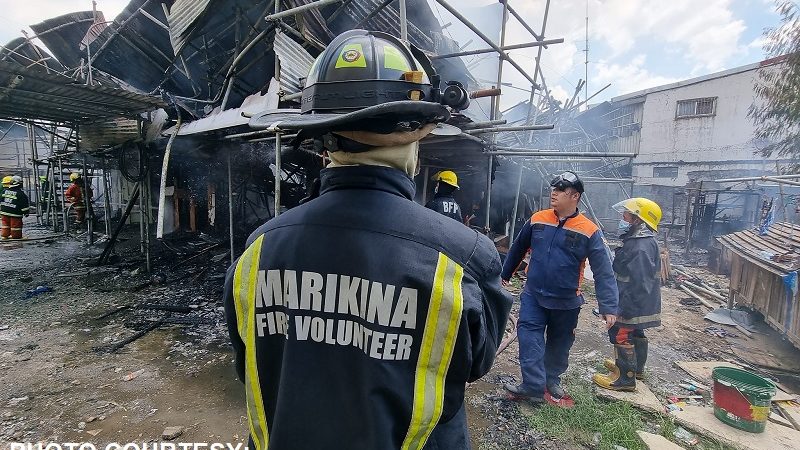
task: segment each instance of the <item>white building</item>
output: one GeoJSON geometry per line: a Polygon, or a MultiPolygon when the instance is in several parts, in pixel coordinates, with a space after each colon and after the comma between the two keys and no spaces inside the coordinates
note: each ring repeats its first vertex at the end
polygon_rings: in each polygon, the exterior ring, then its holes
{"type": "Polygon", "coordinates": [[[632,175],[637,185],[682,187],[691,182],[750,175],[775,174],[775,158],[767,160],[756,153],[760,144],[755,138],[755,125],[747,116],[748,110],[757,100],[754,89],[760,69],[773,70],[780,64],[780,60],[769,60],[679,82],[639,91],[614,98],[612,102],[617,109],[618,145],[638,154],[632,164],[632,175]]]}

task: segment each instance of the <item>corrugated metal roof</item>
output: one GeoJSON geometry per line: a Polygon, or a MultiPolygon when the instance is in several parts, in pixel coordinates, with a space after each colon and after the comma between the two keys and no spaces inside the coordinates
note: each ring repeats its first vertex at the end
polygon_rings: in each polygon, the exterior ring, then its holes
{"type": "Polygon", "coordinates": [[[717,237],[721,244],[743,258],[772,272],[781,275],[800,269],[800,226],[782,222],[770,226],[766,235],[762,236],[754,229],[746,230],[717,237]]]}
{"type": "MultiPolygon", "coordinates": [[[[63,65],[74,68],[79,67],[81,59],[86,59],[86,51],[81,49],[81,42],[93,22],[93,11],[82,11],[67,14],[52,18],[30,26],[47,48],[63,65]]],[[[98,25],[93,27],[97,35],[101,33],[105,26],[98,25]]]]}
{"type": "Polygon", "coordinates": [[[69,77],[24,67],[12,62],[0,61],[0,117],[11,119],[27,118],[71,122],[92,121],[103,118],[124,116],[131,117],[141,112],[167,107],[166,103],[159,98],[140,94],[125,90],[101,86],[86,86],[69,77]]]}
{"type": "Polygon", "coordinates": [[[307,76],[315,59],[299,44],[283,32],[276,31],[273,47],[278,57],[280,64],[280,85],[283,91],[287,93],[296,93],[301,91],[300,79],[307,76]]]}
{"type": "MultiPolygon", "coordinates": [[[[398,10],[392,4],[385,7],[378,13],[363,25],[362,28],[378,30],[400,37],[400,18],[398,10]]],[[[374,11],[381,7],[383,0],[356,0],[347,5],[343,16],[348,22],[340,24],[338,20],[333,22],[346,27],[351,27],[360,22],[374,11]]],[[[409,41],[418,47],[429,50],[434,50],[434,40],[430,37],[417,26],[412,15],[408,15],[408,33],[409,41]]],[[[407,5],[407,10],[410,10],[411,5],[407,5]]],[[[345,30],[339,30],[340,33],[345,30]]]]}
{"type": "Polygon", "coordinates": [[[190,38],[198,23],[207,12],[211,1],[209,0],[176,0],[170,9],[168,19],[170,40],[175,55],[179,55],[190,38]]]}
{"type": "MultiPolygon", "coordinates": [[[[155,24],[147,15],[151,16],[161,23],[166,24],[167,20],[160,2],[149,0],[132,0],[127,6],[90,46],[94,61],[93,66],[120,79],[145,92],[150,92],[159,84],[172,65],[173,54],[167,30],[155,24]]],[[[194,95],[185,77],[177,73],[163,86],[168,90],[179,95],[194,95]]],[[[165,2],[168,6],[172,2],[165,2]]]]}
{"type": "Polygon", "coordinates": [[[47,72],[51,71],[61,73],[67,69],[51,55],[25,38],[16,38],[4,46],[0,46],[0,61],[12,62],[21,66],[28,67],[47,72]]]}

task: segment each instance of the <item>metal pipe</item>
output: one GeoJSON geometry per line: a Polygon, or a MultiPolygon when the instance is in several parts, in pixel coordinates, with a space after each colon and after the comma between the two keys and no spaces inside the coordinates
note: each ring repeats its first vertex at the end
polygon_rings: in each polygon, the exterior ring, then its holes
{"type": "Polygon", "coordinates": [[[504,51],[488,37],[453,7],[444,0],[435,0],[442,6],[469,28],[496,51],[500,54],[501,58],[506,60],[527,79],[531,82],[531,84],[538,87],[538,85],[530,75],[520,66],[504,51]]]}
{"type": "MultiPolygon", "coordinates": [[[[712,180],[713,182],[720,183],[737,182],[752,181],[764,181],[766,176],[757,176],[755,177],[732,178],[712,180]]],[[[783,175],[769,176],[770,178],[775,179],[795,179],[800,178],[800,174],[793,174],[789,175],[783,175]]]]}
{"type": "Polygon", "coordinates": [[[165,193],[168,168],[172,145],[180,129],[182,121],[179,113],[175,129],[166,146],[165,152],[163,157],[161,173],[158,206],[158,212],[156,236],[157,239],[163,239],[164,229],[165,199],[165,193]]]}
{"type": "Polygon", "coordinates": [[[283,96],[282,99],[284,101],[290,101],[298,99],[302,97],[302,92],[303,91],[299,92],[283,96]]]}
{"type": "Polygon", "coordinates": [[[522,131],[543,130],[550,130],[554,128],[554,124],[545,124],[541,125],[514,126],[508,127],[482,128],[464,130],[465,133],[470,134],[497,133],[502,132],[522,131]]]}
{"type": "Polygon", "coordinates": [[[399,0],[399,5],[400,27],[401,39],[403,42],[408,43],[408,25],[407,21],[406,0],[399,0]]]}
{"type": "Polygon", "coordinates": [[[276,21],[279,19],[312,9],[317,9],[330,4],[341,2],[343,0],[318,0],[318,1],[310,3],[269,15],[265,17],[265,21],[276,21]]]}
{"type": "Polygon", "coordinates": [[[147,182],[143,180],[141,183],[139,201],[139,220],[140,242],[140,253],[145,253],[145,239],[144,216],[144,210],[145,206],[144,204],[145,188],[144,184],[147,182]]]}
{"type": "Polygon", "coordinates": [[[493,156],[489,155],[488,160],[487,183],[486,194],[486,200],[485,223],[484,229],[487,236],[490,229],[490,218],[491,198],[492,178],[493,160],[493,156]]]}
{"type": "MultiPolygon", "coordinates": [[[[246,132],[228,135],[224,136],[223,139],[226,140],[241,138],[253,137],[265,135],[271,135],[275,132],[271,130],[260,130],[258,131],[246,132]]],[[[293,134],[289,135],[282,136],[288,138],[293,138],[297,136],[297,134],[293,134]]]]}
{"type": "MultiPolygon", "coordinates": [[[[491,89],[483,89],[472,91],[470,91],[468,96],[470,99],[474,99],[488,97],[496,97],[502,95],[502,89],[498,88],[491,89]]],[[[494,101],[494,99],[491,100],[494,101]]]]}
{"type": "Polygon", "coordinates": [[[631,183],[636,182],[631,178],[616,178],[594,177],[581,177],[581,181],[596,183],[631,183]]]}
{"type": "MultiPolygon", "coordinates": [[[[68,234],[69,228],[69,219],[67,214],[66,201],[64,189],[63,184],[63,165],[62,158],[58,157],[59,175],[59,183],[61,200],[62,216],[64,223],[64,232],[68,234]]],[[[66,149],[66,143],[65,146],[66,149]]]]}
{"type": "MultiPolygon", "coordinates": [[[[50,226],[51,222],[52,200],[53,196],[50,195],[51,187],[52,183],[48,182],[48,191],[47,196],[51,200],[47,201],[47,205],[44,211],[44,215],[46,218],[46,225],[50,226]]],[[[50,181],[50,173],[51,167],[48,161],[46,171],[46,179],[50,181]]],[[[57,232],[57,229],[54,228],[54,232],[57,232]]]]}
{"type": "Polygon", "coordinates": [[[487,152],[484,154],[499,156],[520,156],[524,157],[539,156],[569,156],[593,158],[619,157],[621,158],[628,157],[632,158],[636,155],[632,153],[600,152],[570,152],[548,151],[525,150],[523,148],[519,151],[511,151],[506,147],[497,147],[498,151],[493,151],[487,152]]]}
{"type": "Polygon", "coordinates": [[[344,0],[340,6],[336,9],[332,15],[327,18],[326,19],[326,23],[330,24],[333,21],[340,15],[353,0],[344,0]]]}
{"type": "Polygon", "coordinates": [[[145,165],[146,174],[145,177],[145,183],[143,193],[145,197],[146,214],[145,219],[145,251],[146,269],[147,273],[151,273],[151,253],[150,230],[150,215],[152,212],[151,179],[151,171],[149,165],[149,159],[147,157],[145,165]]]}
{"type": "Polygon", "coordinates": [[[38,154],[36,142],[35,131],[32,124],[28,124],[28,130],[31,148],[31,151],[33,162],[34,189],[37,207],[36,212],[37,223],[40,224],[42,223],[41,211],[42,195],[40,196],[38,168],[38,154]]]}
{"type": "Polygon", "coordinates": [[[235,263],[234,248],[234,232],[233,209],[232,186],[231,156],[231,152],[229,149],[227,157],[227,165],[228,197],[229,226],[230,256],[231,264],[235,263]]]}
{"type": "MultiPolygon", "coordinates": [[[[526,124],[535,123],[538,117],[539,109],[538,107],[535,108],[535,112],[533,122],[531,122],[531,115],[534,109],[534,99],[536,88],[532,86],[529,107],[530,105],[526,119],[526,124]]],[[[544,37],[549,14],[550,0],[547,0],[544,13],[541,32],[538,37],[530,28],[529,31],[538,39],[544,37]]],[[[538,81],[538,77],[541,70],[540,65],[543,47],[538,47],[537,55],[535,59],[534,81],[538,81]]],[[[512,7],[510,10],[519,21],[526,25],[526,24],[515,12],[512,7]]],[[[528,142],[532,143],[534,138],[534,134],[529,132],[528,142]]]]}
{"type": "Polygon", "coordinates": [[[105,159],[103,159],[102,176],[103,187],[104,205],[104,210],[105,232],[106,236],[110,235],[111,206],[110,197],[110,190],[108,184],[108,176],[105,159]]]}
{"type": "Polygon", "coordinates": [[[91,181],[88,176],[87,159],[87,155],[83,154],[83,165],[82,169],[83,175],[83,196],[85,211],[85,219],[87,223],[87,242],[90,246],[94,243],[93,222],[94,217],[91,208],[91,201],[90,194],[91,190],[90,185],[91,181]]]}
{"type": "MultiPolygon", "coordinates": [[[[503,51],[507,51],[526,48],[546,46],[552,44],[564,43],[564,38],[558,38],[547,40],[530,42],[526,43],[509,45],[500,47],[503,51]]],[[[493,48],[480,49],[432,56],[429,59],[434,60],[475,55],[489,53],[497,51],[493,48]]]]}
{"type": "Polygon", "coordinates": [[[477,122],[466,124],[464,126],[464,130],[471,129],[488,128],[497,125],[503,125],[507,123],[507,120],[503,119],[504,120],[497,120],[482,122],[477,122]]]}
{"type": "MultiPolygon", "coordinates": [[[[598,162],[598,158],[540,158],[542,159],[537,159],[537,163],[551,163],[566,162],[575,163],[594,162],[598,162]]],[[[627,158],[622,158],[616,162],[620,162],[627,158]]]]}
{"type": "Polygon", "coordinates": [[[763,180],[765,181],[769,181],[774,182],[780,185],[800,186],[800,182],[787,180],[785,179],[781,179],[773,177],[764,177],[763,180]]]}
{"type": "Polygon", "coordinates": [[[611,86],[611,82],[596,92],[585,100],[570,108],[570,109],[574,109],[578,108],[589,101],[596,96],[602,92],[606,89],[611,86]]]}
{"type": "MultiPolygon", "coordinates": [[[[508,20],[508,7],[507,0],[500,1],[503,5],[500,41],[499,47],[502,52],[502,47],[505,46],[507,24],[508,20]]],[[[491,117],[492,121],[498,119],[500,115],[500,98],[493,98],[493,109],[491,117]]],[[[498,67],[496,87],[501,86],[502,80],[504,60],[501,56],[498,59],[498,67]]],[[[492,139],[496,139],[495,135],[492,139]]]]}
{"type": "Polygon", "coordinates": [[[380,13],[381,10],[391,4],[395,0],[383,0],[381,4],[376,7],[364,18],[360,20],[357,24],[352,27],[354,29],[358,29],[363,28],[363,25],[370,21],[373,18],[380,13]]]}
{"type": "Polygon", "coordinates": [[[509,235],[509,245],[514,239],[514,235],[517,215],[518,213],[518,207],[519,199],[521,188],[522,178],[524,167],[520,165],[514,204],[512,215],[511,225],[509,235]]]}
{"type": "Polygon", "coordinates": [[[280,214],[281,190],[281,170],[282,172],[281,163],[281,134],[279,131],[276,135],[276,151],[275,164],[276,168],[275,177],[274,206],[274,217],[278,217],[280,214]]]}

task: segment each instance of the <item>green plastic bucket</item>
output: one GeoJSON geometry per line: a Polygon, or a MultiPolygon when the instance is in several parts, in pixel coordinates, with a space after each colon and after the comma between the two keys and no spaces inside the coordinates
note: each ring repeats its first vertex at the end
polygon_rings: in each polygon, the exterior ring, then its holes
{"type": "Polygon", "coordinates": [[[776,387],[771,381],[747,371],[729,367],[717,367],[712,370],[714,415],[723,422],[734,427],[753,433],[760,433],[764,431],[769,415],[771,399],[776,394],[776,387]]]}

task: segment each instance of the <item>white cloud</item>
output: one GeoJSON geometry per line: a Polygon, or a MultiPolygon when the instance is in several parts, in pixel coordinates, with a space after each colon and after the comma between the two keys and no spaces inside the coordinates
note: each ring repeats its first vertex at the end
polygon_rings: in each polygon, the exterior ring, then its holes
{"type": "MultiPolygon", "coordinates": [[[[17,37],[22,37],[21,29],[25,29],[28,34],[33,34],[28,25],[39,23],[46,19],[77,11],[91,10],[92,6],[91,2],[87,0],[81,2],[60,0],[26,0],[22,1],[8,0],[1,0],[0,5],[0,43],[4,44],[17,37]]],[[[106,20],[111,20],[126,7],[130,0],[97,0],[97,9],[103,12],[106,20]]]]}
{"type": "Polygon", "coordinates": [[[598,84],[598,88],[610,83],[618,94],[624,94],[672,83],[681,80],[678,78],[667,77],[654,74],[646,69],[646,56],[642,54],[636,56],[627,64],[619,64],[602,61],[596,64],[596,79],[598,84]]]}
{"type": "MultiPolygon", "coordinates": [[[[655,72],[642,53],[650,52],[650,62],[658,61],[660,54],[669,55],[671,60],[683,61],[682,67],[673,67],[671,73],[682,73],[681,78],[722,70],[755,43],[739,42],[746,28],[745,22],[735,16],[732,6],[734,0],[668,0],[589,0],[590,53],[589,91],[597,90],[609,82],[614,84],[599,99],[678,80],[655,72]]],[[[543,52],[542,67],[551,90],[571,96],[578,79],[584,78],[583,71],[586,0],[551,0],[546,34],[547,38],[564,37],[565,43],[551,46],[543,52]]],[[[511,3],[536,32],[540,30],[546,0],[530,0],[511,3]]],[[[507,44],[531,41],[531,35],[512,17],[509,22],[507,44]]],[[[512,53],[517,61],[532,73],[536,48],[512,53]]],[[[521,88],[531,84],[506,65],[505,78],[521,88]]],[[[466,6],[494,4],[491,0],[463,0],[458,4],[466,6]]],[[[511,93],[511,98],[504,95],[503,104],[515,103],[524,97],[524,93],[511,93]]]]}

